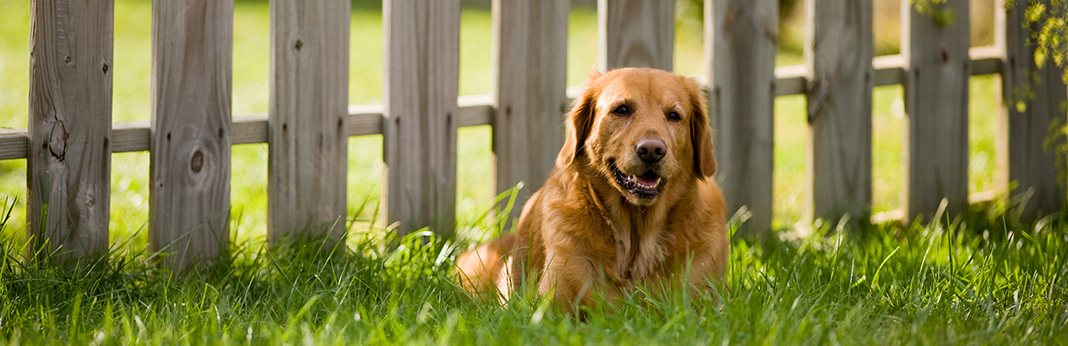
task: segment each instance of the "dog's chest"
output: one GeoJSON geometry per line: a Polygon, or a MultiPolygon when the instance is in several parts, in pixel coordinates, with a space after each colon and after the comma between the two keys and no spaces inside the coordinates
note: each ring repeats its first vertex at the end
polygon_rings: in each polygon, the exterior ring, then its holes
{"type": "Polygon", "coordinates": [[[662,248],[662,238],[666,232],[661,228],[642,229],[635,227],[620,228],[616,225],[612,225],[614,236],[616,255],[616,261],[612,275],[621,283],[627,283],[645,278],[661,266],[664,260],[662,248]]]}

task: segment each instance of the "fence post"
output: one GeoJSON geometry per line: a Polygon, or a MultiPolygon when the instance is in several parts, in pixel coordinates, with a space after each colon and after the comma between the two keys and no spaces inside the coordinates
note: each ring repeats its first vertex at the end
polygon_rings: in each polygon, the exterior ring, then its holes
{"type": "MultiPolygon", "coordinates": [[[[1005,193],[1011,181],[1019,184],[1010,195],[1022,199],[1024,217],[1031,218],[1061,210],[1066,202],[1064,185],[1058,183],[1058,174],[1067,170],[1064,153],[1058,151],[1057,146],[1046,148],[1043,143],[1050,138],[1050,125],[1064,126],[1066,121],[1065,103],[1068,93],[1062,80],[1063,68],[1058,68],[1050,61],[1041,69],[1035,63],[1034,56],[1035,48],[1030,44],[1031,30],[1037,29],[1035,25],[1028,26],[1024,16],[1028,3],[1020,0],[1013,9],[1007,11],[1001,3],[997,12],[997,28],[996,43],[1005,54],[1005,64],[1002,76],[1002,93],[1003,105],[999,113],[996,137],[998,166],[998,184],[1005,193]]],[[[1063,144],[1063,138],[1058,138],[1059,143],[1063,144]]]]}
{"type": "Polygon", "coordinates": [[[569,7],[569,0],[537,0],[525,1],[495,0],[493,4],[494,60],[497,75],[494,80],[495,104],[497,111],[493,119],[493,150],[496,163],[496,188],[499,193],[514,187],[521,181],[525,186],[519,191],[509,217],[510,221],[518,218],[526,201],[546,180],[555,163],[555,158],[563,143],[564,127],[564,114],[566,110],[567,31],[569,7]]]}
{"type": "Polygon", "coordinates": [[[150,176],[150,208],[149,241],[151,250],[169,253],[163,260],[164,265],[180,272],[196,261],[211,261],[228,250],[231,164],[231,98],[233,1],[189,0],[185,1],[157,1],[153,2],[150,176]]]}
{"type": "Polygon", "coordinates": [[[968,108],[970,65],[969,49],[970,43],[968,0],[948,0],[940,4],[931,2],[929,9],[921,13],[908,1],[902,1],[902,54],[907,60],[907,75],[904,82],[906,112],[908,119],[903,143],[905,174],[903,208],[908,219],[923,216],[927,219],[936,212],[943,197],[948,200],[948,214],[955,214],[967,209],[968,189],[968,108]]]}
{"type": "Polygon", "coordinates": [[[271,74],[268,137],[269,152],[268,169],[268,234],[272,244],[287,235],[299,238],[313,238],[324,235],[336,241],[344,238],[346,228],[347,154],[348,141],[347,124],[350,2],[331,0],[274,0],[270,2],[271,30],[271,74]]]}
{"type": "Polygon", "coordinates": [[[733,213],[746,205],[751,214],[750,219],[739,227],[741,234],[761,234],[771,228],[772,210],[773,144],[773,109],[776,79],[774,73],[778,23],[778,0],[706,0],[705,5],[705,57],[709,80],[710,114],[714,136],[715,155],[719,164],[718,177],[728,204],[728,213],[733,213]]]}
{"type": "Polygon", "coordinates": [[[852,220],[861,220],[869,216],[872,194],[872,104],[873,74],[872,60],[874,55],[872,20],[873,10],[871,0],[807,0],[808,16],[805,57],[809,75],[806,96],[810,135],[807,169],[811,185],[808,191],[810,206],[806,212],[834,223],[844,215],[850,215],[852,220]]]}
{"type": "Polygon", "coordinates": [[[427,225],[437,234],[447,236],[452,234],[455,219],[457,106],[458,84],[460,0],[417,1],[409,0],[385,0],[383,4],[385,35],[384,114],[386,119],[383,128],[387,184],[383,196],[386,200],[387,216],[390,223],[399,222],[398,235],[404,235],[427,225]]]}
{"type": "Polygon", "coordinates": [[[31,57],[30,62],[28,183],[29,199],[27,236],[32,240],[28,249],[31,255],[42,259],[43,253],[59,249],[59,262],[106,251],[108,247],[110,188],[112,85],[114,6],[111,0],[87,2],[64,0],[34,0],[31,5],[31,57]]]}
{"type": "Polygon", "coordinates": [[[603,71],[624,67],[648,67],[671,71],[673,65],[675,1],[620,0],[598,0],[599,45],[599,68],[603,71]]]}

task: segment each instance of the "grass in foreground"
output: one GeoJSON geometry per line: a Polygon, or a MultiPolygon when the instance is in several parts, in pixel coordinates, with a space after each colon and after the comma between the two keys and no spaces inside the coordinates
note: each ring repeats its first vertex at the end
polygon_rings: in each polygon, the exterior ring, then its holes
{"type": "Polygon", "coordinates": [[[144,253],[122,254],[117,249],[107,260],[87,261],[72,271],[35,265],[25,260],[9,238],[0,243],[0,344],[291,344],[705,344],[729,342],[751,344],[898,344],[902,343],[945,344],[1063,344],[1068,324],[1066,277],[1068,273],[1068,218],[1046,218],[1031,226],[973,215],[950,223],[868,226],[831,232],[825,229],[803,239],[734,240],[727,283],[732,287],[718,303],[713,297],[653,299],[638,291],[617,308],[595,308],[584,323],[548,308],[546,301],[534,296],[521,296],[506,306],[474,301],[452,283],[452,261],[460,249],[447,241],[432,240],[425,245],[414,237],[401,240],[396,250],[384,250],[379,240],[355,239],[348,248],[332,252],[316,243],[269,249],[251,242],[235,243],[228,258],[216,268],[179,278],[154,267],[144,253]]]}

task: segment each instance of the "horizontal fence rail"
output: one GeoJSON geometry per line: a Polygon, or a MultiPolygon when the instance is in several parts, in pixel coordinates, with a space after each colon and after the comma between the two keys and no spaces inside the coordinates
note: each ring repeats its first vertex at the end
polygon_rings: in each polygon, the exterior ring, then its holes
{"type": "MultiPolygon", "coordinates": [[[[149,121],[115,123],[112,132],[112,153],[149,151],[149,121]]],[[[490,94],[458,96],[458,127],[491,125],[496,111],[490,94]]],[[[382,128],[385,120],[381,104],[349,105],[347,131],[347,136],[361,136],[383,134],[382,128]]],[[[232,145],[267,143],[268,119],[267,113],[234,116],[232,128],[232,145]]],[[[807,70],[804,65],[775,67],[776,85],[776,96],[804,95],[807,90],[807,70]]],[[[904,57],[897,55],[874,57],[873,64],[875,73],[874,86],[900,85],[905,77],[904,57]]],[[[1002,73],[1004,64],[1001,52],[995,47],[974,47],[969,50],[972,64],[971,75],[976,76],[1002,73]]],[[[0,160],[23,159],[27,157],[28,134],[26,129],[0,129],[0,160]]],[[[579,88],[571,87],[567,91],[567,102],[571,102],[578,93],[579,88]]],[[[707,87],[707,78],[696,76],[697,81],[707,87]]]]}

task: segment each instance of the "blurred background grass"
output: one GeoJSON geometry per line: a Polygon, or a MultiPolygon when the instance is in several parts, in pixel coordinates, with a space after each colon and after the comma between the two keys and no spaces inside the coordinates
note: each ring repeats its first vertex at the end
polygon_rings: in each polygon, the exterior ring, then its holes
{"type": "MultiPolygon", "coordinates": [[[[115,36],[113,121],[149,121],[151,0],[115,0],[115,36]]],[[[234,34],[233,115],[268,112],[269,40],[268,2],[264,0],[238,0],[235,5],[234,34]]],[[[801,221],[805,200],[805,160],[808,137],[804,98],[797,95],[777,98],[775,106],[775,228],[791,228],[801,221]]],[[[29,0],[13,0],[0,3],[0,101],[0,128],[26,128],[28,115],[29,0]]],[[[489,125],[460,129],[458,144],[458,220],[463,236],[477,238],[492,228],[485,216],[494,201],[489,125]]],[[[876,87],[873,112],[874,212],[899,208],[903,106],[901,86],[876,87]]],[[[111,243],[130,242],[134,252],[147,245],[148,195],[148,153],[115,153],[112,168],[111,243]]],[[[352,8],[349,86],[349,104],[377,103],[381,101],[383,43],[380,1],[356,0],[352,8]]],[[[266,231],[266,143],[233,146],[232,203],[233,234],[241,241],[262,241],[266,231]]],[[[994,160],[994,121],[997,108],[998,78],[991,75],[972,78],[970,112],[970,191],[975,192],[993,188],[994,160]]],[[[466,1],[462,12],[460,90],[463,95],[490,93],[492,84],[491,47],[491,17],[487,0],[466,1]]],[[[350,138],[348,189],[350,216],[356,218],[355,229],[379,228],[367,222],[374,217],[382,186],[381,135],[350,138]]],[[[596,64],[597,31],[596,12],[588,0],[575,0],[569,22],[568,85],[577,85],[596,64]]],[[[675,72],[694,76],[704,74],[701,0],[677,0],[675,72]]],[[[0,201],[16,202],[12,218],[1,232],[15,241],[25,241],[26,160],[0,161],[0,201]]],[[[803,64],[804,8],[802,0],[782,0],[779,65],[803,64]]],[[[900,4],[898,0],[876,0],[875,30],[877,55],[897,54],[900,40],[900,4]]],[[[972,0],[973,46],[993,44],[993,0],[972,0]]]]}

